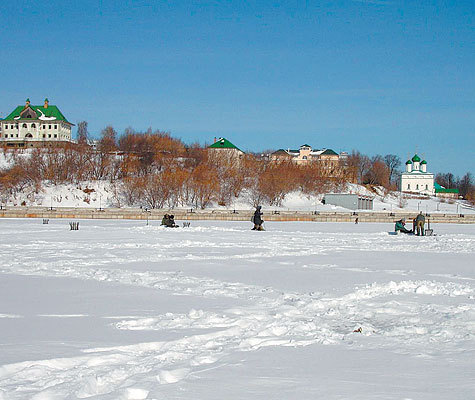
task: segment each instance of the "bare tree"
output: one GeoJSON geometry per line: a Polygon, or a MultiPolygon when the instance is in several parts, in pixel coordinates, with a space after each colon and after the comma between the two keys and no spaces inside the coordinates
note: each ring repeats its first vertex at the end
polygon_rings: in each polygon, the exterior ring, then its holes
{"type": "Polygon", "coordinates": [[[457,187],[458,185],[459,194],[466,198],[469,193],[473,192],[474,188],[473,187],[473,179],[471,173],[467,172],[459,181],[457,187]]]}
{"type": "Polygon", "coordinates": [[[380,185],[387,188],[389,185],[389,169],[381,156],[377,155],[372,158],[370,166],[367,172],[363,178],[363,182],[372,185],[380,185]]]}
{"type": "Polygon", "coordinates": [[[383,157],[383,160],[387,167],[389,172],[389,181],[393,184],[395,179],[399,168],[401,164],[401,159],[396,155],[392,154],[388,154],[383,157]]]}
{"type": "Polygon", "coordinates": [[[456,184],[456,180],[453,174],[451,173],[438,173],[435,179],[437,183],[446,188],[454,188],[456,184]]]}
{"type": "Polygon", "coordinates": [[[117,143],[116,145],[117,134],[115,130],[112,126],[107,126],[106,128],[102,130],[101,135],[101,140],[100,138],[98,149],[100,152],[107,153],[113,152],[117,150],[117,143]]]}
{"type": "Polygon", "coordinates": [[[77,134],[77,138],[78,144],[82,145],[86,145],[88,140],[88,124],[86,121],[82,121],[78,123],[77,134]]]}
{"type": "Polygon", "coordinates": [[[348,157],[347,164],[350,168],[356,171],[358,183],[363,183],[364,178],[366,174],[367,174],[371,167],[371,161],[369,157],[358,152],[353,150],[352,154],[348,157]]]}

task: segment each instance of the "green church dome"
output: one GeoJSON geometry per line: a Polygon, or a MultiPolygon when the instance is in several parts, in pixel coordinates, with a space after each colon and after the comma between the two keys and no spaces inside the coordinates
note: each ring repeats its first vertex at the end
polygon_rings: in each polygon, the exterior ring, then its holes
{"type": "Polygon", "coordinates": [[[407,160],[405,164],[407,164],[405,165],[412,164],[412,162],[413,161],[409,160],[408,161],[407,160]]]}
{"type": "Polygon", "coordinates": [[[427,164],[426,160],[424,160],[420,163],[423,164],[427,164]]]}
{"type": "Polygon", "coordinates": [[[412,159],[413,162],[420,162],[421,160],[417,154],[416,153],[412,159]]]}

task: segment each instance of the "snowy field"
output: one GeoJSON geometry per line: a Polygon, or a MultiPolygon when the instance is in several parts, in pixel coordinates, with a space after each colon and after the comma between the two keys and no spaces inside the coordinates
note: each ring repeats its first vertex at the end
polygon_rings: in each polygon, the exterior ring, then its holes
{"type": "Polygon", "coordinates": [[[267,399],[470,399],[475,394],[475,225],[434,225],[436,237],[391,236],[386,233],[394,227],[386,224],[304,223],[266,223],[267,232],[250,231],[250,222],[193,222],[190,228],[166,229],[139,221],[80,221],[80,231],[69,231],[68,220],[50,220],[49,225],[42,225],[41,220],[2,220],[0,227],[0,399],[267,399]]]}

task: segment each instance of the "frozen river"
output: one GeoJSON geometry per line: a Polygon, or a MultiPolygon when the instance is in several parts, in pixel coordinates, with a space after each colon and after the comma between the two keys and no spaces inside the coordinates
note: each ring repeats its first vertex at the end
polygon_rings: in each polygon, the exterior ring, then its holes
{"type": "Polygon", "coordinates": [[[236,222],[196,221],[189,228],[167,229],[140,221],[80,221],[80,231],[69,231],[68,220],[52,220],[45,226],[38,220],[0,220],[0,400],[7,399],[318,399],[470,399],[475,391],[475,225],[434,225],[435,237],[389,236],[392,225],[296,222],[266,223],[266,232],[250,231],[251,223],[236,222]]]}

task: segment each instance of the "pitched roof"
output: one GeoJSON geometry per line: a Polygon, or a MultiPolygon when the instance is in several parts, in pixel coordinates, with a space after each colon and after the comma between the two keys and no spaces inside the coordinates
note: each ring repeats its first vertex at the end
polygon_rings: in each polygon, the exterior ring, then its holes
{"type": "Polygon", "coordinates": [[[241,150],[225,138],[219,138],[216,142],[209,146],[208,148],[219,149],[235,149],[241,151],[241,150]]]}
{"type": "Polygon", "coordinates": [[[30,105],[28,106],[18,106],[4,119],[7,121],[14,121],[21,120],[20,115],[26,108],[31,108],[36,114],[38,119],[46,121],[62,121],[72,124],[66,119],[57,106],[53,105],[48,105],[47,109],[43,106],[30,105]]]}
{"type": "Polygon", "coordinates": [[[323,155],[339,155],[336,152],[331,149],[326,149],[320,154],[323,155]]]}
{"type": "Polygon", "coordinates": [[[448,189],[442,186],[435,181],[434,184],[434,188],[436,193],[459,193],[459,190],[455,188],[453,189],[448,189]]]}
{"type": "Polygon", "coordinates": [[[283,149],[280,149],[272,153],[274,155],[280,155],[291,156],[291,155],[288,151],[283,149]]]}

